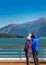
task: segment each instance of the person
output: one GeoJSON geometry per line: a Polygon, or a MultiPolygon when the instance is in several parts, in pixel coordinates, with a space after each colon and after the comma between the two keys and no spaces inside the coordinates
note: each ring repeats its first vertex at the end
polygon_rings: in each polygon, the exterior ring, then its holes
{"type": "Polygon", "coordinates": [[[39,40],[36,35],[37,34],[33,33],[31,34],[32,42],[32,52],[35,65],[39,65],[38,55],[39,49],[39,40]]]}
{"type": "Polygon", "coordinates": [[[31,42],[30,38],[31,34],[27,34],[29,35],[25,38],[27,39],[24,50],[25,51],[26,61],[27,65],[29,65],[30,64],[29,59],[29,58],[31,54],[31,42]]]}

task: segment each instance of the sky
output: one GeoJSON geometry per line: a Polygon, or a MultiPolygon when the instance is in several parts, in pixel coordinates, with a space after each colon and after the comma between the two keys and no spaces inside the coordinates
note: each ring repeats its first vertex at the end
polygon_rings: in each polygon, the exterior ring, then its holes
{"type": "Polygon", "coordinates": [[[0,0],[0,27],[1,27],[11,24],[20,24],[31,21],[36,20],[43,17],[46,17],[46,0],[0,0]]]}

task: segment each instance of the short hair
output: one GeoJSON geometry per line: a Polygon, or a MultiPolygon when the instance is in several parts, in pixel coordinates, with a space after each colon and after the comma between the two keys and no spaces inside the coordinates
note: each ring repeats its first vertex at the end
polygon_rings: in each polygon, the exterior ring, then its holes
{"type": "Polygon", "coordinates": [[[35,36],[35,33],[30,34],[33,36],[35,36]]]}

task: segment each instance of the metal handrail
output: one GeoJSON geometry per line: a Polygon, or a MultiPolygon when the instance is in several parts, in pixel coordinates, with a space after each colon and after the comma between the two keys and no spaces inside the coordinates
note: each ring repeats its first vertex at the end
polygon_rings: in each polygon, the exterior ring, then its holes
{"type": "MultiPolygon", "coordinates": [[[[25,44],[0,44],[0,46],[25,46],[25,44]]],[[[46,47],[46,44],[40,44],[40,47],[46,47]]]]}
{"type": "MultiPolygon", "coordinates": [[[[11,53],[11,56],[12,56],[12,53],[14,55],[15,59],[17,55],[17,58],[25,58],[25,54],[24,54],[24,46],[25,46],[25,44],[0,44],[0,55],[2,54],[3,55],[4,54],[4,57],[6,55],[6,56],[10,56],[11,53]],[[8,49],[7,47],[9,47],[8,49]],[[12,49],[11,47],[13,47],[12,49]],[[15,47],[17,47],[15,48],[15,47]],[[5,48],[6,47],[6,48],[5,48]],[[4,51],[5,50],[5,51],[4,51]],[[20,57],[19,57],[20,56],[20,57]]],[[[43,59],[46,58],[46,44],[40,44],[40,47],[42,48],[40,49],[39,56],[41,55],[42,56],[41,58],[43,58],[43,59]],[[41,49],[43,50],[42,52],[41,49]],[[42,54],[42,55],[41,54],[42,54]]]]}

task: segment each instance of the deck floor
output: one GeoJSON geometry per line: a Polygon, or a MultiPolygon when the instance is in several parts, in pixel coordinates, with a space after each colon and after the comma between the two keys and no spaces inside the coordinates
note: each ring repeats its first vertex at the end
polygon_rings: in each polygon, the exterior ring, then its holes
{"type": "MultiPolygon", "coordinates": [[[[26,63],[24,62],[0,62],[0,65],[26,65],[26,63]]],[[[46,63],[41,63],[38,65],[46,65],[46,63]]],[[[34,65],[34,63],[30,63],[30,65],[34,65]]]]}

